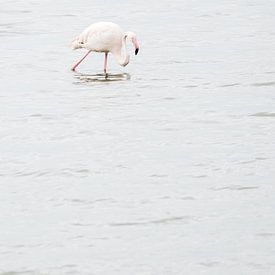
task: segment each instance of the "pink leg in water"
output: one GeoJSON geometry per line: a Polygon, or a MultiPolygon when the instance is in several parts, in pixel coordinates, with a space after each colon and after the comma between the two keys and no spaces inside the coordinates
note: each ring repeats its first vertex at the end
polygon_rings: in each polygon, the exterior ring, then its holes
{"type": "Polygon", "coordinates": [[[105,56],[104,65],[104,72],[106,75],[107,71],[107,62],[108,52],[105,52],[105,56]]]}
{"type": "Polygon", "coordinates": [[[104,73],[107,74],[107,61],[108,53],[105,53],[104,66],[104,73]]]}
{"type": "Polygon", "coordinates": [[[73,66],[71,69],[72,71],[76,71],[75,70],[80,63],[88,56],[91,51],[90,49],[80,61],[79,61],[74,65],[73,66]]]}

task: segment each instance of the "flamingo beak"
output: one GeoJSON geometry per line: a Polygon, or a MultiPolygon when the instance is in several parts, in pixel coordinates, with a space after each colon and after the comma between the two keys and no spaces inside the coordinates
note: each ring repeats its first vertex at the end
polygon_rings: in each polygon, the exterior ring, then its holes
{"type": "Polygon", "coordinates": [[[136,38],[134,38],[136,37],[132,38],[132,42],[134,46],[135,50],[135,55],[137,55],[139,51],[139,45],[136,38]]]}

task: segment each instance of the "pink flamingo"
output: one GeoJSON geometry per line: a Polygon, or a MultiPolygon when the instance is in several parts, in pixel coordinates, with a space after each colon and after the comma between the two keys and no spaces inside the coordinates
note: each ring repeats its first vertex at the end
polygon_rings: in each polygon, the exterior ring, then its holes
{"type": "Polygon", "coordinates": [[[111,52],[114,56],[117,63],[122,66],[126,66],[129,62],[129,54],[126,47],[126,39],[128,39],[132,42],[135,49],[135,54],[136,56],[139,50],[139,45],[135,33],[131,32],[125,32],[116,24],[109,22],[99,22],[91,25],[87,28],[77,37],[72,41],[71,46],[72,50],[83,48],[87,49],[88,51],[83,58],[76,63],[72,68],[71,68],[74,72],[77,67],[92,51],[97,52],[105,52],[104,69],[104,73],[107,74],[107,61],[108,53],[111,52]],[[124,55],[122,55],[122,51],[124,51],[124,55]]]}

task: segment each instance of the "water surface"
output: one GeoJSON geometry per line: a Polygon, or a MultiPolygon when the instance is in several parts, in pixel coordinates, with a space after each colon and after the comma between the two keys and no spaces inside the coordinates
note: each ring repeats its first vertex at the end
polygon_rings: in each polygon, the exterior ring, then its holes
{"type": "Polygon", "coordinates": [[[275,54],[275,1],[236,1],[189,1],[185,0],[173,1],[109,1],[55,1],[49,0],[37,1],[0,1],[0,83],[0,275],[123,274],[171,274],[275,274],[274,170],[275,160],[274,146],[275,54]],[[108,80],[102,76],[104,54],[91,54],[75,73],[70,71],[70,66],[83,55],[82,51],[69,51],[69,42],[88,25],[97,21],[114,21],[125,29],[136,32],[141,45],[140,53],[136,57],[130,45],[131,61],[124,69],[110,59],[108,80]]]}

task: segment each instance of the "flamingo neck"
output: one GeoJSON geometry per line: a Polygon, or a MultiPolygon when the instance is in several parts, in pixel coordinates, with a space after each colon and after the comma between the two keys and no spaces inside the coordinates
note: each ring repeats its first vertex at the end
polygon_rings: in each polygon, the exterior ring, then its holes
{"type": "Polygon", "coordinates": [[[129,63],[129,54],[126,47],[126,38],[127,36],[125,35],[122,40],[122,48],[119,50],[113,53],[116,60],[119,65],[124,67],[125,66],[129,63]],[[123,57],[122,52],[124,52],[124,56],[123,57]]]}

